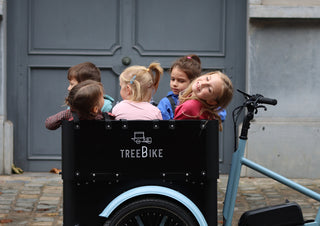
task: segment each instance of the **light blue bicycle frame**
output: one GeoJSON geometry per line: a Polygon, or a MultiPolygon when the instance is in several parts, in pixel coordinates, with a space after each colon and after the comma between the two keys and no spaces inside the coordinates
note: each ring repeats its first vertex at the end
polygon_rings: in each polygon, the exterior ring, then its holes
{"type": "MultiPolygon", "coordinates": [[[[284,177],[264,167],[249,160],[244,157],[244,153],[247,139],[243,139],[239,138],[239,145],[237,151],[233,153],[231,169],[229,175],[226,193],[225,198],[223,211],[224,223],[225,226],[231,226],[235,204],[238,187],[242,164],[254,170],[263,174],[268,177],[273,179],[301,193],[311,198],[320,202],[320,194],[319,194],[284,177]]],[[[306,223],[303,225],[312,226],[320,226],[320,209],[319,207],[316,217],[314,221],[306,223]]]]}

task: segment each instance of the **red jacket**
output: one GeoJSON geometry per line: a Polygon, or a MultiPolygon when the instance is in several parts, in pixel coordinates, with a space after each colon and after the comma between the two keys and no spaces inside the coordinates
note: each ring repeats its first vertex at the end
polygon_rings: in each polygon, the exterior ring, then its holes
{"type": "Polygon", "coordinates": [[[202,103],[197,100],[193,99],[189,100],[188,100],[176,107],[175,111],[175,115],[174,119],[180,120],[185,119],[192,119],[196,120],[203,119],[211,119],[210,115],[206,112],[205,112],[200,115],[200,112],[202,107],[202,103]]]}

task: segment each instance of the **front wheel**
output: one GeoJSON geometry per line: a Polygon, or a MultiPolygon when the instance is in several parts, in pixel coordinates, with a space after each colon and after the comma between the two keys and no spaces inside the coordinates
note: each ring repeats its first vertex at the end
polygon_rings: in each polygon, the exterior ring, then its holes
{"type": "Polygon", "coordinates": [[[126,205],[120,209],[114,214],[110,218],[103,226],[174,226],[197,226],[199,225],[195,220],[188,210],[177,204],[163,199],[153,198],[144,198],[146,199],[137,200],[130,203],[126,205]]]}

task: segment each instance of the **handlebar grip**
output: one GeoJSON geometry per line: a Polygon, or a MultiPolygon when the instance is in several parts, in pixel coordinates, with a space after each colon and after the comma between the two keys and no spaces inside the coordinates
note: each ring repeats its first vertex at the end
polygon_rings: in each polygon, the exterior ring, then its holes
{"type": "Polygon", "coordinates": [[[258,102],[263,104],[276,105],[277,104],[277,100],[275,99],[268,98],[264,97],[260,97],[258,102]]]}

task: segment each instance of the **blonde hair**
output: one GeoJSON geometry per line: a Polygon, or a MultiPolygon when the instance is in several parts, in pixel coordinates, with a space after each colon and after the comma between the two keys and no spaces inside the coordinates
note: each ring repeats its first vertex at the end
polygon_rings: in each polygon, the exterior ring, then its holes
{"type": "Polygon", "coordinates": [[[163,73],[163,69],[159,63],[153,62],[147,67],[137,65],[126,68],[120,76],[120,82],[130,85],[132,93],[130,100],[140,102],[149,102],[153,94],[157,91],[161,77],[163,73]]]}
{"type": "Polygon", "coordinates": [[[231,81],[228,76],[223,73],[219,71],[212,71],[214,72],[210,72],[203,75],[201,76],[212,75],[216,75],[220,77],[222,81],[223,86],[220,88],[222,88],[220,96],[219,96],[214,100],[218,103],[215,105],[210,105],[210,104],[194,95],[192,90],[192,86],[196,80],[190,83],[190,85],[179,95],[179,99],[180,105],[188,100],[195,99],[201,102],[202,104],[202,108],[200,112],[200,114],[207,113],[209,117],[209,119],[217,119],[219,122],[219,126],[220,130],[222,130],[222,126],[221,119],[219,115],[219,112],[226,108],[231,101],[233,96],[233,86],[231,81]]]}

